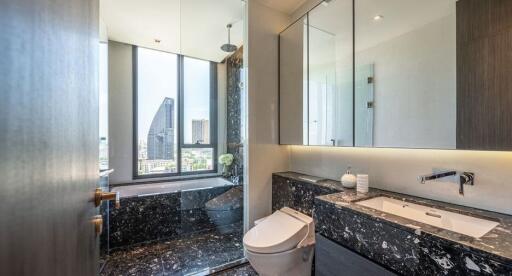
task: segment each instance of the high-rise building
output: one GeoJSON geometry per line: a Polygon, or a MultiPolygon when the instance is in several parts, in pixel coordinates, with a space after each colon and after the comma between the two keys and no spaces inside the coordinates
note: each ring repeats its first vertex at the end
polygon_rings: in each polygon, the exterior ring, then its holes
{"type": "Polygon", "coordinates": [[[194,119],[192,121],[192,143],[197,144],[208,144],[210,143],[209,126],[209,120],[203,119],[200,120],[194,119]]]}
{"type": "Polygon", "coordinates": [[[162,159],[169,160],[174,160],[174,99],[170,98],[165,98],[160,106],[153,119],[148,133],[147,144],[147,160],[158,160],[162,159]]]}

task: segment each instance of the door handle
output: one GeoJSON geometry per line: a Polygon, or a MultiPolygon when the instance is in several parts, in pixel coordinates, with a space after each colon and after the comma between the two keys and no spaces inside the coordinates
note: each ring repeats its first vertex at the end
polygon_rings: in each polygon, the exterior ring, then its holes
{"type": "Polygon", "coordinates": [[[103,220],[101,215],[97,215],[93,217],[92,222],[94,224],[95,232],[96,236],[97,236],[101,235],[103,228],[103,220]]]}
{"type": "Polygon", "coordinates": [[[108,200],[106,201],[115,200],[115,208],[119,208],[120,206],[120,197],[119,192],[105,192],[100,188],[96,188],[95,195],[95,199],[94,199],[96,208],[97,207],[100,206],[103,200],[108,200]]]}

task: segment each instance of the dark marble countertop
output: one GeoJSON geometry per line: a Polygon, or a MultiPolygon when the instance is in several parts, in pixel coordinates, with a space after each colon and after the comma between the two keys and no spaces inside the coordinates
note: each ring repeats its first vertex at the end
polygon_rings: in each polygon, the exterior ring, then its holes
{"type": "Polygon", "coordinates": [[[510,264],[512,261],[512,216],[448,203],[422,198],[376,189],[370,189],[368,194],[357,193],[352,189],[347,189],[343,192],[337,193],[317,197],[316,200],[324,203],[331,204],[338,208],[342,208],[351,212],[368,217],[379,222],[391,224],[396,227],[401,228],[412,233],[429,235],[441,238],[469,248],[475,251],[485,254],[489,254],[498,259],[510,264]],[[443,210],[480,218],[487,219],[499,222],[499,225],[480,238],[475,238],[405,218],[380,211],[354,203],[356,202],[378,196],[385,196],[409,202],[423,205],[443,210]]]}
{"type": "Polygon", "coordinates": [[[294,180],[303,182],[307,182],[316,185],[336,190],[340,191],[344,191],[344,189],[341,184],[340,181],[336,181],[329,179],[318,177],[313,176],[296,172],[286,171],[288,172],[278,172],[273,174],[276,175],[294,180]]]}

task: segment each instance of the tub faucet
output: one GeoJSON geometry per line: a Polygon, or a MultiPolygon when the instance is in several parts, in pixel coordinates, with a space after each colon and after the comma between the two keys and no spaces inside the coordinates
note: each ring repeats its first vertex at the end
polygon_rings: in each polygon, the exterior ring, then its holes
{"type": "Polygon", "coordinates": [[[418,179],[419,180],[421,184],[425,184],[428,180],[429,181],[459,174],[459,193],[460,195],[464,195],[464,185],[474,185],[474,173],[470,172],[463,172],[459,173],[456,171],[447,171],[445,172],[428,174],[428,175],[419,176],[418,179]]]}
{"type": "Polygon", "coordinates": [[[233,170],[233,175],[231,176],[231,180],[233,184],[238,185],[239,183],[238,167],[239,166],[235,164],[233,170]]]}

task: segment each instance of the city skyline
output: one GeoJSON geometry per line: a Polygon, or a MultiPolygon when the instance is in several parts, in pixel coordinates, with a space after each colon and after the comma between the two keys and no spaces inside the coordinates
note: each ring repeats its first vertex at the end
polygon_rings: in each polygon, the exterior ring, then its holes
{"type": "MultiPolygon", "coordinates": [[[[146,136],[138,141],[138,170],[139,174],[161,173],[174,173],[178,172],[178,166],[176,158],[177,141],[175,135],[175,102],[173,98],[165,97],[153,117],[150,127],[146,136]]],[[[181,171],[185,172],[189,171],[208,170],[213,170],[213,148],[206,148],[204,149],[183,149],[181,156],[181,171]]],[[[194,141],[204,144],[210,143],[209,124],[209,120],[205,119],[191,119],[191,125],[192,137],[194,141]]]]}

